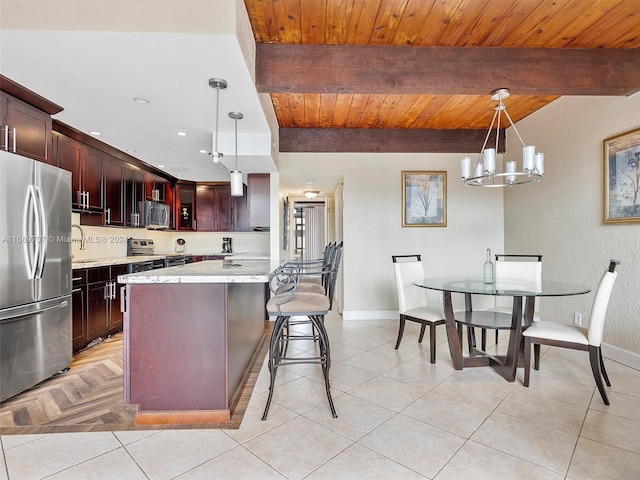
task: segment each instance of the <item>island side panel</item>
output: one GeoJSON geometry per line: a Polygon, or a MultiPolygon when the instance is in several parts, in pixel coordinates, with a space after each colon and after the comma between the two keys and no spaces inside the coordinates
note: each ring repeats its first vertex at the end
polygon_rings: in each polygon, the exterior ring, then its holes
{"type": "Polygon", "coordinates": [[[139,405],[139,411],[176,410],[180,411],[199,410],[228,410],[226,347],[227,343],[226,318],[226,284],[161,284],[132,284],[129,302],[129,390],[130,403],[139,405]]]}
{"type": "Polygon", "coordinates": [[[228,297],[228,368],[230,402],[238,387],[251,359],[265,333],[265,317],[264,313],[266,301],[264,283],[229,283],[227,293],[228,297]]]}

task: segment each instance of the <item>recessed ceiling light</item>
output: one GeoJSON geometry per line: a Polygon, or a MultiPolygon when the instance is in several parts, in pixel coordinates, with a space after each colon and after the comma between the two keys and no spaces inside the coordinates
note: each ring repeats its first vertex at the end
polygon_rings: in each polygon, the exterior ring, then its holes
{"type": "Polygon", "coordinates": [[[208,153],[207,150],[199,150],[199,153],[205,154],[208,153]]]}
{"type": "Polygon", "coordinates": [[[96,136],[100,136],[101,134],[100,132],[96,131],[89,131],[90,134],[96,136]]]}
{"type": "Polygon", "coordinates": [[[144,97],[134,97],[133,99],[136,103],[143,104],[149,104],[150,102],[150,100],[144,97]]]}
{"type": "Polygon", "coordinates": [[[127,153],[136,153],[136,151],[134,150],[129,149],[125,150],[127,153]]]}
{"type": "Polygon", "coordinates": [[[158,165],[158,168],[163,168],[161,169],[165,168],[165,165],[158,165]]]}
{"type": "Polygon", "coordinates": [[[185,132],[177,132],[177,135],[180,136],[187,136],[187,133],[185,132]]]}

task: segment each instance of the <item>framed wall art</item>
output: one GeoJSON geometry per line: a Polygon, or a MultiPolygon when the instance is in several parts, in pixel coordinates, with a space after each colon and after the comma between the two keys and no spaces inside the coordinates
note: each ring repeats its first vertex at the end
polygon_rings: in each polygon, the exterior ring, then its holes
{"type": "Polygon", "coordinates": [[[640,222],[640,128],[615,137],[604,140],[604,223],[625,223],[640,222]]]}
{"type": "Polygon", "coordinates": [[[447,182],[446,171],[402,171],[402,227],[446,227],[446,188],[447,182]]]}

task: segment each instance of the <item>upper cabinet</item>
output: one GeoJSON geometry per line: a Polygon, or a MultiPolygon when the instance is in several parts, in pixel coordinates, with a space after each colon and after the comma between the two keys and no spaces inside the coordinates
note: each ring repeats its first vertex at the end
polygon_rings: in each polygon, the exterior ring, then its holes
{"type": "Polygon", "coordinates": [[[103,181],[103,158],[106,154],[64,135],[54,133],[54,139],[57,143],[57,166],[72,172],[72,207],[75,211],[103,213],[103,197],[102,193],[103,181]]]}
{"type": "Polygon", "coordinates": [[[234,230],[234,224],[233,220],[234,216],[233,201],[232,202],[230,183],[214,184],[202,184],[198,183],[196,189],[196,221],[197,231],[220,231],[225,232],[234,230]]]}
{"type": "Polygon", "coordinates": [[[195,230],[197,225],[196,224],[195,214],[196,210],[196,184],[193,182],[178,182],[176,185],[176,197],[175,206],[176,204],[175,222],[177,230],[195,230]]]}
{"type": "Polygon", "coordinates": [[[125,201],[125,186],[126,164],[118,159],[108,156],[103,163],[104,190],[105,194],[105,204],[104,225],[124,226],[125,222],[125,215],[124,211],[125,201]]]}
{"type": "Polygon", "coordinates": [[[52,122],[51,115],[58,113],[64,109],[5,77],[0,74],[0,149],[35,159],[46,163],[55,164],[55,160],[52,149],[52,122]]]}
{"type": "Polygon", "coordinates": [[[249,222],[249,226],[253,228],[265,229],[270,227],[270,174],[248,174],[248,186],[247,190],[249,222]]]}
{"type": "Polygon", "coordinates": [[[142,202],[145,197],[145,172],[132,166],[127,166],[125,173],[125,192],[124,199],[125,225],[133,227],[139,227],[142,223],[142,214],[143,216],[142,202]]]}

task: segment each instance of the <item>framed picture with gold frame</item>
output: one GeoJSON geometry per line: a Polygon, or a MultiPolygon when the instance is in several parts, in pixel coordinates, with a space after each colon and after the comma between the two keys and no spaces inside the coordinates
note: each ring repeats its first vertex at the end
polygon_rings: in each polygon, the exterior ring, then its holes
{"type": "Polygon", "coordinates": [[[632,131],[604,140],[604,223],[629,223],[640,222],[640,128],[632,131]]]}
{"type": "Polygon", "coordinates": [[[446,197],[447,171],[402,171],[402,227],[446,227],[446,197]]]}

